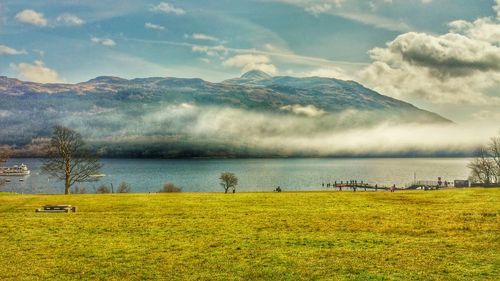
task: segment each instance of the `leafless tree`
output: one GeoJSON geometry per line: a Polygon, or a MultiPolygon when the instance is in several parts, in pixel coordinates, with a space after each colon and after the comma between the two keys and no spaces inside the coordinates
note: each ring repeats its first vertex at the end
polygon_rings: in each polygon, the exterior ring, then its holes
{"type": "Polygon", "coordinates": [[[69,194],[72,185],[81,182],[88,182],[98,180],[93,175],[99,174],[99,172],[102,167],[98,158],[91,154],[87,148],[80,134],[73,130],[62,126],[55,126],[53,134],[47,149],[47,158],[42,167],[43,172],[51,176],[64,181],[65,185],[65,194],[69,194]]]}
{"type": "Polygon", "coordinates": [[[131,188],[129,184],[125,182],[122,182],[118,187],[118,188],[117,192],[120,193],[129,193],[131,192],[131,188]]]}
{"type": "Polygon", "coordinates": [[[108,186],[104,185],[102,185],[98,187],[96,191],[96,193],[101,194],[106,194],[111,193],[110,188],[109,190],[108,186]]]}
{"type": "Polygon", "coordinates": [[[232,189],[234,194],[237,185],[238,183],[238,179],[234,173],[226,172],[225,172],[221,174],[220,178],[219,178],[221,182],[220,183],[223,188],[224,188],[226,194],[228,191],[231,187],[232,189]]]}
{"type": "Polygon", "coordinates": [[[495,137],[490,140],[488,146],[480,148],[476,153],[476,158],[469,163],[468,166],[471,170],[471,180],[475,182],[487,184],[496,183],[500,183],[500,137],[495,137]]]}
{"type": "Polygon", "coordinates": [[[159,192],[162,193],[182,192],[182,188],[179,187],[172,183],[168,182],[163,187],[159,192]]]}
{"type": "Polygon", "coordinates": [[[490,152],[494,162],[495,162],[497,170],[497,181],[499,181],[500,179],[500,135],[499,137],[495,137],[491,139],[489,147],[490,152]]]}

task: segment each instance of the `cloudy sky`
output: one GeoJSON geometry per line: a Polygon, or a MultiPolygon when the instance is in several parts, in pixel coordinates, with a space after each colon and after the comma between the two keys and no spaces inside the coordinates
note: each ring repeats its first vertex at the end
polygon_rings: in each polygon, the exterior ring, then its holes
{"type": "Polygon", "coordinates": [[[458,122],[485,122],[500,124],[500,15],[500,0],[251,0],[245,1],[223,0],[210,1],[196,0],[175,1],[47,0],[42,1],[20,0],[1,0],[0,5],[0,75],[38,82],[82,82],[103,74],[127,78],[156,76],[199,77],[211,81],[218,81],[237,76],[248,70],[259,69],[273,75],[322,76],[355,80],[382,93],[439,113],[458,122]]]}

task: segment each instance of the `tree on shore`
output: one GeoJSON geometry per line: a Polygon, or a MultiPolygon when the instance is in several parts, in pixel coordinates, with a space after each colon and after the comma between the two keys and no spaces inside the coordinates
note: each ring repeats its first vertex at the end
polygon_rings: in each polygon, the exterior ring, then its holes
{"type": "Polygon", "coordinates": [[[182,192],[182,188],[175,185],[175,184],[168,182],[167,182],[159,192],[160,193],[171,193],[182,192]]]}
{"type": "Polygon", "coordinates": [[[47,174],[60,180],[64,181],[65,187],[65,194],[69,194],[72,186],[76,183],[95,181],[98,179],[92,175],[97,175],[102,167],[98,158],[89,151],[80,134],[73,130],[62,126],[56,126],[47,149],[47,160],[45,160],[42,167],[42,171],[47,174]]]}
{"type": "Polygon", "coordinates": [[[3,148],[1,149],[0,150],[0,163],[5,162],[10,158],[11,151],[9,151],[11,150],[7,148],[3,148]]]}
{"type": "Polygon", "coordinates": [[[234,194],[237,185],[238,183],[238,179],[234,173],[226,172],[225,172],[221,174],[220,178],[219,178],[221,182],[220,183],[223,188],[224,188],[226,194],[228,191],[231,187],[234,194]]]}
{"type": "Polygon", "coordinates": [[[121,182],[119,186],[118,187],[117,193],[130,193],[132,189],[131,188],[130,184],[129,184],[126,182],[121,182]]]}
{"type": "Polygon", "coordinates": [[[109,186],[103,185],[102,185],[98,187],[96,191],[97,194],[106,194],[111,193],[111,190],[107,187],[109,186]]]}
{"type": "Polygon", "coordinates": [[[491,138],[490,142],[487,146],[479,148],[476,153],[476,158],[471,161],[468,165],[468,167],[471,171],[470,179],[474,182],[488,184],[500,183],[500,136],[491,138]]]}

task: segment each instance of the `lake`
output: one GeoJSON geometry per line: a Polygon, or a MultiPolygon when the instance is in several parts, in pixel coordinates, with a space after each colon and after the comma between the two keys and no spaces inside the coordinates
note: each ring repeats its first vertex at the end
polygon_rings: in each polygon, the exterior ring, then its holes
{"type": "MultiPolygon", "coordinates": [[[[122,181],[130,184],[133,192],[155,192],[161,189],[164,183],[171,182],[181,187],[187,192],[222,192],[218,178],[222,172],[228,171],[236,174],[239,179],[238,191],[271,191],[279,185],[284,191],[301,190],[322,190],[322,183],[338,181],[355,180],[387,186],[395,185],[402,187],[413,181],[415,174],[417,180],[436,180],[440,176],[444,180],[467,179],[469,171],[466,166],[471,158],[379,158],[347,159],[329,158],[309,159],[223,159],[201,160],[166,160],[144,159],[103,159],[102,173],[106,175],[97,182],[76,184],[86,188],[87,192],[94,192],[95,188],[103,184],[116,188],[122,181]]],[[[40,168],[42,163],[42,159],[30,159],[16,158],[8,161],[5,165],[27,164],[33,174],[25,177],[8,177],[11,181],[2,187],[3,191],[10,191],[28,193],[63,193],[63,184],[42,174],[40,168]]]]}

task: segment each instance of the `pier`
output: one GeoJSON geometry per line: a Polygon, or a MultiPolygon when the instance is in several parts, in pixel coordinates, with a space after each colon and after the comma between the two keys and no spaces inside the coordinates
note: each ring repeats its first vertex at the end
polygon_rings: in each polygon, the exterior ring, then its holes
{"type": "Polygon", "coordinates": [[[365,183],[364,181],[350,180],[345,182],[343,181],[339,182],[335,181],[334,183],[322,183],[322,187],[337,189],[339,190],[337,191],[342,191],[343,189],[348,190],[357,191],[358,189],[366,191],[368,190],[372,190],[376,191],[381,190],[389,190],[393,191],[396,190],[400,190],[403,188],[399,188],[394,185],[391,187],[375,184],[365,183]]]}

